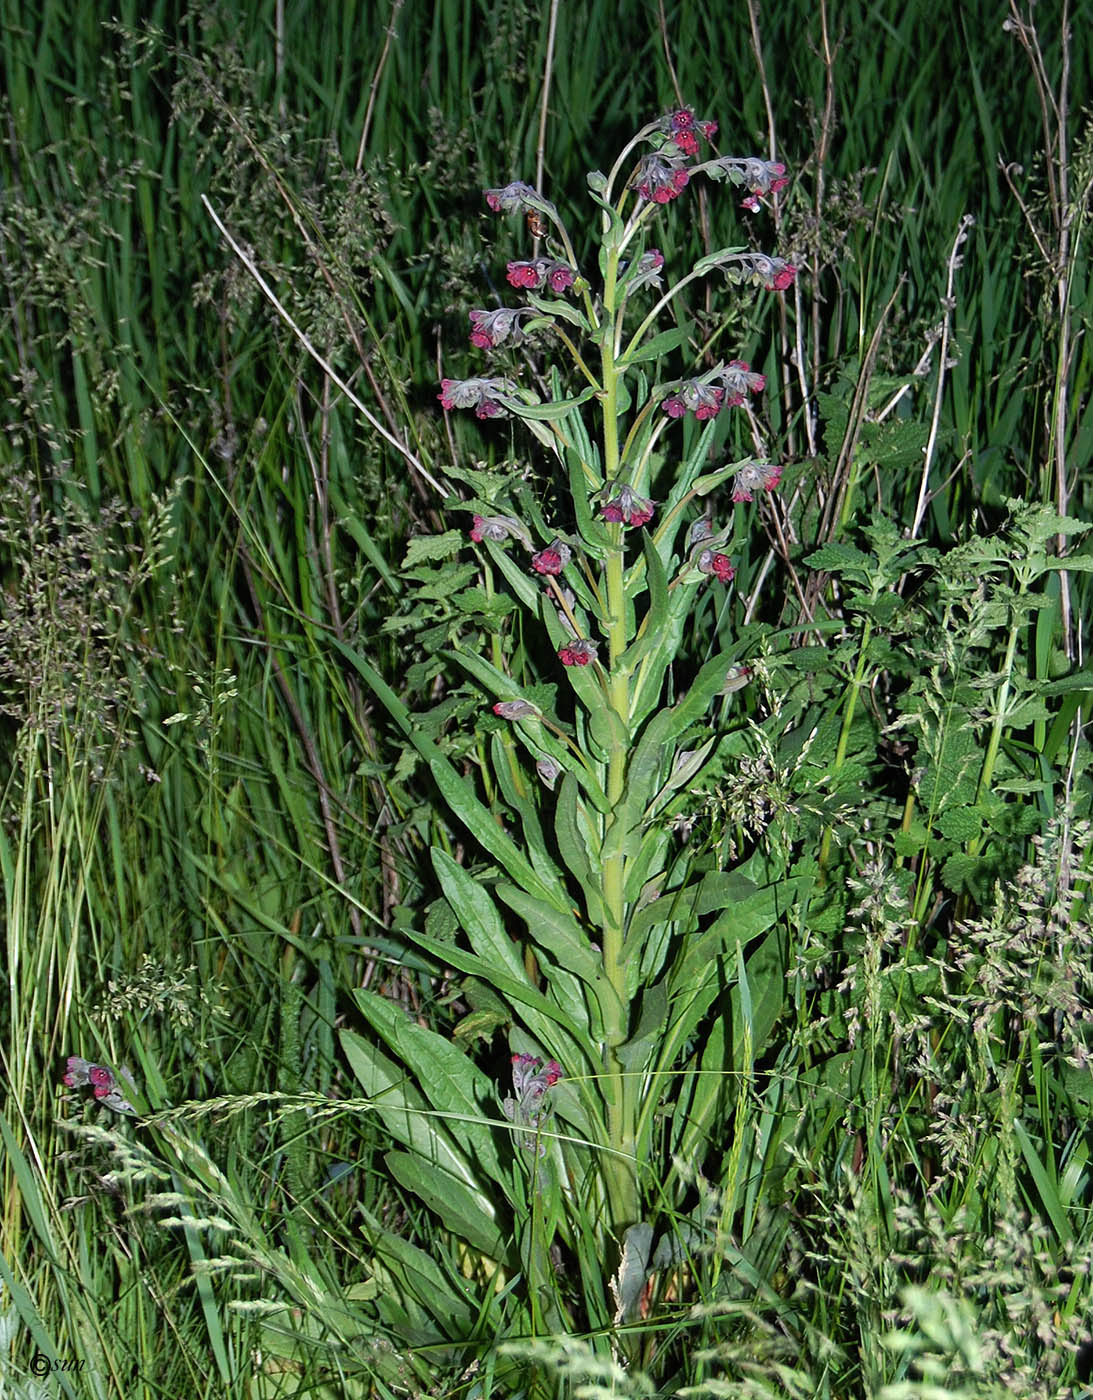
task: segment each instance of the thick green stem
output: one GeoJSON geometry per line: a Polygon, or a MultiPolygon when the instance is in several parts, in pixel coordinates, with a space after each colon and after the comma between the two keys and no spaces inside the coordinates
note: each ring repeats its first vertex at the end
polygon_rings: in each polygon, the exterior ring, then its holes
{"type": "MultiPolygon", "coordinates": [[[[604,1158],[612,1223],[617,1231],[636,1221],[640,1212],[635,1158],[635,1099],[617,1052],[629,1035],[629,1013],[624,952],[625,908],[625,856],[620,843],[603,859],[603,903],[602,952],[604,987],[603,1005],[608,1141],[612,1152],[604,1158]]],[[[624,572],[624,525],[611,526],[613,537],[606,561],[606,623],[608,646],[607,701],[621,723],[612,726],[615,737],[608,757],[607,796],[616,814],[624,792],[629,754],[629,683],[619,663],[627,644],[624,572]]],[[[614,337],[606,332],[615,315],[617,254],[610,257],[605,279],[602,355],[604,473],[608,484],[619,475],[618,376],[613,346],[614,337]]],[[[607,832],[617,815],[607,818],[607,832]]]]}

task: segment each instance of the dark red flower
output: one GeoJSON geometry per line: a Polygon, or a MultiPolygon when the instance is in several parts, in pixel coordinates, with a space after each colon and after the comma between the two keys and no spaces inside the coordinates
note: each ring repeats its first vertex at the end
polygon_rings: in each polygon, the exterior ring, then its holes
{"type": "Polygon", "coordinates": [[[622,523],[630,527],[639,528],[647,524],[653,517],[656,503],[638,496],[627,484],[623,483],[618,488],[617,493],[603,505],[601,513],[603,519],[609,523],[622,523]]]}
{"type": "Polygon", "coordinates": [[[566,667],[578,666],[583,667],[596,659],[597,649],[595,643],[584,639],[577,639],[564,645],[558,649],[558,657],[566,667]]]}
{"type": "Polygon", "coordinates": [[[699,557],[698,566],[702,572],[710,574],[726,585],[732,580],[735,574],[735,569],[730,558],[723,553],[705,549],[699,557]]]}
{"type": "Polygon", "coordinates": [[[559,575],[571,558],[571,549],[562,541],[556,538],[547,547],[533,555],[531,561],[533,569],[537,572],[544,575],[559,575]]]}

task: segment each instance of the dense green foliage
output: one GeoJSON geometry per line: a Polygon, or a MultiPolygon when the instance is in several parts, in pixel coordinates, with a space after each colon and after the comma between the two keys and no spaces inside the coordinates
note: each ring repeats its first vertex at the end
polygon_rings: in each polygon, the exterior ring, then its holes
{"type": "MultiPolygon", "coordinates": [[[[4,421],[0,442],[0,853],[8,997],[0,1004],[4,1197],[0,1252],[0,1390],[21,1396],[671,1395],[908,1398],[1078,1395],[1092,1345],[1089,1011],[1091,992],[1088,631],[1093,423],[1087,223],[1092,175],[1090,4],[1039,7],[1036,30],[1006,4],[656,5],[560,6],[518,3],[397,5],[175,7],[4,0],[0,7],[4,421]],[[586,183],[648,121],[684,103],[720,122],[719,151],[779,158],[792,178],[768,210],[744,216],[731,189],[696,185],[657,221],[657,244],[678,267],[737,243],[791,257],[798,281],[779,299],[696,282],[679,314],[676,375],[740,355],[768,379],[755,411],[674,428],[681,457],[767,455],[785,466],[780,489],[731,530],[735,588],[701,591],[673,641],[673,700],[723,654],[750,674],[672,739],[704,760],[640,812],[679,852],[631,925],[700,935],[663,983],[649,975],[628,1011],[629,1059],[651,1084],[638,1232],[594,1207],[606,1146],[587,1113],[594,1075],[559,1082],[548,1168],[589,1175],[553,1193],[506,1111],[512,1050],[565,1058],[543,1035],[583,951],[528,902],[520,833],[555,819],[553,794],[522,786],[518,730],[490,714],[499,674],[546,711],[567,682],[531,623],[517,570],[465,542],[472,509],[521,501],[550,519],[569,489],[541,433],[439,411],[437,381],[486,372],[466,341],[468,311],[501,298],[507,258],[530,256],[531,233],[485,212],[481,189],[535,176],[543,96],[543,185],[589,260],[600,230],[586,183]],[[140,1116],[118,1115],[60,1084],[70,1054],[110,1067],[140,1116]],[[36,1379],[36,1357],[74,1365],[36,1379]]],[[[557,357],[548,340],[498,358],[544,390],[557,357]]],[[[574,842],[563,892],[595,884],[574,842]]]]}

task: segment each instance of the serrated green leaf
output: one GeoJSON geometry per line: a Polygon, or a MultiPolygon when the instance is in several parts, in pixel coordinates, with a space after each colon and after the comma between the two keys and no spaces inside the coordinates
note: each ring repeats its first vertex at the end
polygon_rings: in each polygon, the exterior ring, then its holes
{"type": "Polygon", "coordinates": [[[411,568],[421,563],[450,558],[462,548],[464,543],[464,536],[458,530],[449,530],[442,534],[413,536],[408,541],[405,555],[402,564],[403,569],[411,568]]]}
{"type": "Polygon", "coordinates": [[[838,574],[848,573],[857,577],[863,582],[867,581],[870,575],[877,567],[876,561],[870,556],[852,546],[838,543],[831,543],[823,546],[806,557],[805,563],[812,569],[838,574]]]}

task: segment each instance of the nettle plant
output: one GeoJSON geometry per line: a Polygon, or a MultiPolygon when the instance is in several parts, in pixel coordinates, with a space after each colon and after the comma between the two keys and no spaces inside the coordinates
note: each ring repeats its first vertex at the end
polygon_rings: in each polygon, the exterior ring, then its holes
{"type": "MultiPolygon", "coordinates": [[[[470,312],[472,343],[489,353],[541,334],[564,352],[535,391],[507,372],[441,383],[443,409],[473,409],[480,419],[519,418],[562,467],[550,521],[531,483],[502,472],[451,470],[467,490],[481,614],[494,620],[486,656],[457,643],[443,654],[488,696],[478,728],[482,789],[477,789],[368,667],[368,677],[429,763],[442,796],[493,862],[471,870],[438,848],[433,863],[444,895],[414,943],[463,975],[472,1012],[450,1043],[367,991],[357,995],[361,1010],[401,1063],[349,1032],[344,1044],[358,1076],[404,1150],[389,1154],[390,1170],[482,1254],[526,1275],[535,1323],[556,1330],[574,1322],[557,1266],[561,1246],[580,1262],[586,1323],[614,1325],[638,1315],[651,1273],[678,1263],[682,1244],[662,1231],[666,1211],[679,1210],[683,1178],[705,1158],[711,1131],[733,1104],[730,1067],[749,1064],[756,1031],[755,969],[781,985],[785,969],[771,967],[775,923],[792,897],[787,883],[767,885],[758,869],[723,870],[686,844],[688,791],[715,770],[733,694],[749,680],[740,640],[700,663],[692,659],[691,619],[701,592],[731,585],[733,548],[782,474],[777,463],[751,458],[715,464],[718,421],[765,388],[764,377],[738,358],[679,376],[695,331],[673,315],[684,287],[717,274],[734,287],[784,291],[796,272],[783,258],[734,246],[709,253],[673,281],[652,236],[667,206],[699,176],[740,187],[750,210],[787,183],[784,165],[752,157],[697,158],[717,127],[683,108],[642,127],[608,171],[587,177],[600,225],[597,273],[580,265],[569,228],[554,204],[523,182],[485,191],[491,211],[524,214],[543,255],[508,263],[508,282],[525,296],[522,305],[470,312]],[[514,1093],[497,1089],[460,1045],[509,1025],[514,1093]],[[601,1275],[614,1254],[612,1300],[601,1275]]],[[[411,542],[408,565],[444,558],[468,541],[457,532],[411,542]]]]}

